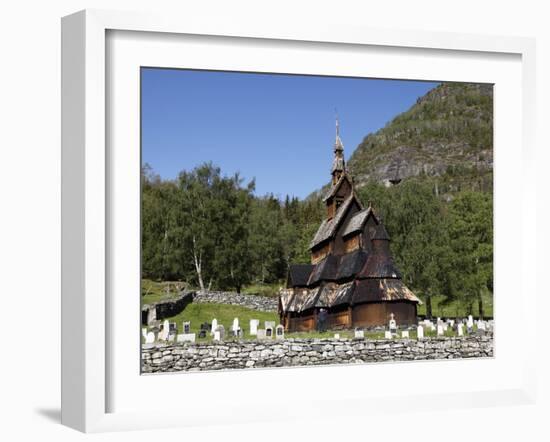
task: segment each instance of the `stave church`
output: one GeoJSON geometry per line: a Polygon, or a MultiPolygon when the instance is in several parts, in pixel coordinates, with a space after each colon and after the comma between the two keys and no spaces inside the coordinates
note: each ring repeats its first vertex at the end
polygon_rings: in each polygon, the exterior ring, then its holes
{"type": "Polygon", "coordinates": [[[353,180],[346,168],[344,156],[344,147],[339,135],[339,123],[337,118],[330,188],[323,199],[326,209],[326,215],[310,244],[311,263],[290,265],[286,287],[279,292],[279,314],[281,323],[287,331],[311,331],[316,329],[320,311],[325,309],[326,325],[329,329],[368,328],[387,325],[392,313],[398,325],[410,325],[417,322],[417,305],[421,302],[405,285],[390,253],[390,238],[380,217],[370,203],[365,208],[355,193],[353,180]]]}

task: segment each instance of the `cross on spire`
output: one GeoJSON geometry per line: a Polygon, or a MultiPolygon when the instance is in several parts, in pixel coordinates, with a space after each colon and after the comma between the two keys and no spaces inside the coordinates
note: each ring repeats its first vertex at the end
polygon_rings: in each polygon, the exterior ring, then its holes
{"type": "Polygon", "coordinates": [[[334,185],[345,171],[344,147],[342,142],[340,138],[340,125],[339,120],[337,112],[335,117],[336,123],[336,131],[334,147],[334,157],[332,165],[332,169],[331,173],[333,177],[333,183],[334,185]]]}

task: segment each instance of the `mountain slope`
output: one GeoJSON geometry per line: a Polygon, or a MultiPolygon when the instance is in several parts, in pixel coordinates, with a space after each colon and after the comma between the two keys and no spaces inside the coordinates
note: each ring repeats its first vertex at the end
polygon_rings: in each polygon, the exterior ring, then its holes
{"type": "Polygon", "coordinates": [[[484,191],[492,191],[493,147],[493,86],[485,84],[443,83],[422,97],[407,111],[397,116],[383,128],[373,134],[368,135],[356,149],[348,161],[348,166],[358,186],[364,185],[368,180],[387,183],[391,180],[402,180],[414,176],[421,176],[436,181],[440,193],[451,194],[465,188],[484,191]]]}

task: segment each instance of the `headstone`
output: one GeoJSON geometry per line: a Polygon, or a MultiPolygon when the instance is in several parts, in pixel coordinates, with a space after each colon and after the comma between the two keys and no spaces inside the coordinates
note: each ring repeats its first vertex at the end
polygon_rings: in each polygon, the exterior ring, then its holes
{"type": "Polygon", "coordinates": [[[257,319],[251,319],[250,322],[250,335],[255,336],[257,335],[258,325],[259,327],[260,321],[257,319]]]}
{"type": "Polygon", "coordinates": [[[196,336],[196,334],[194,333],[186,333],[182,334],[178,334],[177,337],[177,342],[195,342],[196,336]]]}
{"type": "Polygon", "coordinates": [[[147,344],[151,344],[155,342],[155,334],[152,332],[148,332],[146,338],[145,343],[147,344]]]}
{"type": "Polygon", "coordinates": [[[402,336],[402,338],[409,338],[409,331],[407,330],[403,330],[401,334],[402,336]]]}
{"type": "Polygon", "coordinates": [[[463,336],[464,334],[464,329],[463,331],[464,325],[461,323],[459,323],[457,327],[458,336],[463,336]]]}
{"type": "Polygon", "coordinates": [[[257,329],[257,335],[256,335],[258,340],[266,339],[266,330],[264,329],[257,329]]]}
{"type": "Polygon", "coordinates": [[[392,333],[389,331],[385,331],[385,339],[392,339],[392,333]]]}
{"type": "Polygon", "coordinates": [[[266,339],[267,338],[272,339],[274,332],[273,328],[271,327],[266,327],[265,332],[266,339]]]}
{"type": "Polygon", "coordinates": [[[473,317],[474,316],[470,315],[468,316],[467,325],[468,329],[472,329],[474,324],[473,317]]]}
{"type": "Polygon", "coordinates": [[[280,324],[276,326],[275,333],[276,339],[284,339],[284,327],[280,324]]]}
{"type": "Polygon", "coordinates": [[[338,334],[334,334],[334,339],[339,340],[340,339],[340,335],[338,334]]]}
{"type": "Polygon", "coordinates": [[[440,324],[438,324],[437,327],[437,336],[443,336],[444,334],[444,330],[442,325],[440,324]]]}
{"type": "Polygon", "coordinates": [[[234,318],[232,326],[232,330],[233,332],[237,332],[238,331],[240,327],[239,326],[239,320],[238,318],[234,318]]]}
{"type": "Polygon", "coordinates": [[[449,319],[449,325],[452,327],[454,327],[455,321],[451,319],[450,321],[449,319]]]}
{"type": "Polygon", "coordinates": [[[443,330],[445,333],[448,329],[448,327],[447,323],[442,323],[443,330]]]}
{"type": "Polygon", "coordinates": [[[485,322],[480,320],[477,325],[478,329],[481,330],[486,331],[486,326],[485,322]]]}
{"type": "Polygon", "coordinates": [[[171,333],[172,334],[169,334],[168,338],[168,342],[174,342],[176,337],[176,335],[171,333]]]}
{"type": "Polygon", "coordinates": [[[394,318],[394,314],[392,313],[390,314],[389,329],[392,334],[396,334],[397,332],[397,326],[396,322],[394,318]]]}
{"type": "Polygon", "coordinates": [[[211,333],[213,334],[216,330],[218,326],[217,318],[216,320],[215,317],[212,321],[211,328],[211,333]]]}
{"type": "Polygon", "coordinates": [[[221,341],[221,335],[219,330],[216,330],[214,333],[213,337],[213,341],[217,341],[217,342],[221,341]]]}
{"type": "Polygon", "coordinates": [[[355,335],[354,337],[358,339],[363,339],[364,337],[364,330],[355,329],[355,335]]]}
{"type": "Polygon", "coordinates": [[[208,332],[204,329],[201,329],[199,332],[199,336],[197,337],[202,338],[206,338],[206,333],[208,332]]]}
{"type": "Polygon", "coordinates": [[[187,322],[183,322],[183,333],[185,334],[189,334],[190,332],[190,321],[185,321],[187,322]]]}
{"type": "Polygon", "coordinates": [[[148,331],[146,327],[142,328],[142,335],[145,340],[147,337],[148,331]]]}
{"type": "Polygon", "coordinates": [[[156,321],[156,306],[151,306],[147,311],[147,325],[149,325],[156,321]]]}
{"type": "Polygon", "coordinates": [[[217,326],[216,331],[218,331],[220,335],[220,339],[223,340],[225,339],[225,327],[221,324],[217,326]]]}
{"type": "Polygon", "coordinates": [[[158,339],[164,341],[165,341],[168,339],[169,333],[170,328],[169,330],[170,325],[168,320],[165,320],[163,323],[162,328],[159,334],[158,339]]]}
{"type": "Polygon", "coordinates": [[[417,328],[417,338],[419,339],[423,339],[424,337],[424,329],[420,324],[417,328]]]}

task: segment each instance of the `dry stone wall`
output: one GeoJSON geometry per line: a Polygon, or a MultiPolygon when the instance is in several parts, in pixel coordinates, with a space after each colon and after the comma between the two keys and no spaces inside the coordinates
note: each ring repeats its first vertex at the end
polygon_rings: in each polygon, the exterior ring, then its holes
{"type": "Polygon", "coordinates": [[[245,294],[240,294],[233,292],[222,292],[208,291],[202,292],[200,291],[193,294],[193,303],[214,303],[236,305],[258,311],[273,312],[277,311],[278,303],[278,299],[273,297],[245,294]]]}
{"type": "Polygon", "coordinates": [[[342,339],[289,339],[281,340],[204,343],[151,344],[142,346],[142,373],[215,370],[234,368],[245,368],[307,366],[346,363],[361,363],[445,359],[493,357],[493,337],[491,333],[483,336],[472,335],[464,337],[449,337],[429,338],[418,340],[406,339],[390,340],[342,339]]]}

